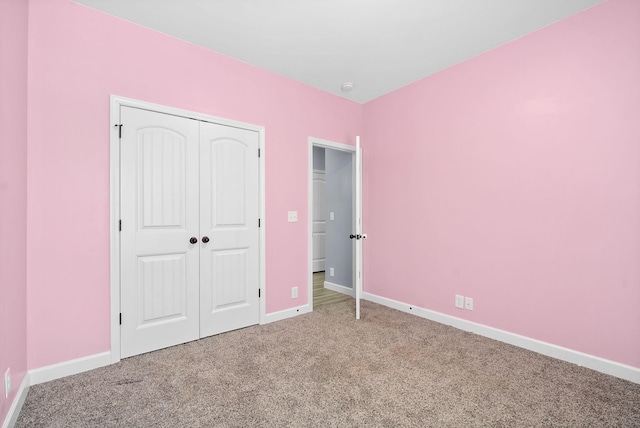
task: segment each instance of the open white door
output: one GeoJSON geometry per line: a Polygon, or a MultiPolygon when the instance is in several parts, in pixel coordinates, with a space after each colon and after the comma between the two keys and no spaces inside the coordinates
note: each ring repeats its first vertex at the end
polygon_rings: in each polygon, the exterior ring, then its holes
{"type": "Polygon", "coordinates": [[[356,281],[355,285],[356,303],[356,319],[360,319],[360,302],[362,294],[362,286],[363,282],[362,273],[362,262],[363,258],[362,251],[362,243],[366,236],[366,235],[362,233],[362,153],[360,145],[360,137],[356,136],[356,165],[355,169],[356,173],[355,178],[355,203],[356,207],[355,211],[356,229],[355,236],[356,234],[355,247],[356,245],[355,257],[356,281]]]}

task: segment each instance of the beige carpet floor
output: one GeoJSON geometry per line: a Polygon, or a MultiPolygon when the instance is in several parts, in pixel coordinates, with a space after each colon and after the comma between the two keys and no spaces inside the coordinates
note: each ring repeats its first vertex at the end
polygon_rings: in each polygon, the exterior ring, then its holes
{"type": "Polygon", "coordinates": [[[368,302],[363,302],[361,321],[354,320],[354,300],[321,307],[312,313],[270,324],[248,328],[126,359],[117,364],[31,387],[16,427],[420,427],[640,427],[640,385],[442,325],[368,302]]]}

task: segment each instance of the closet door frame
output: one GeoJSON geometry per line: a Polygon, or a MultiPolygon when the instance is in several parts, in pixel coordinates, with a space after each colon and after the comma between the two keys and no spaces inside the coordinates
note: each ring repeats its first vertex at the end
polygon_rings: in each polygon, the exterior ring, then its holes
{"type": "Polygon", "coordinates": [[[255,131],[259,134],[259,216],[260,220],[259,239],[259,286],[261,294],[260,303],[259,324],[265,324],[265,304],[267,291],[265,285],[265,251],[266,247],[265,234],[266,227],[265,196],[265,130],[263,126],[259,126],[166,106],[119,96],[111,94],[110,99],[110,316],[111,344],[110,351],[111,363],[117,363],[121,360],[120,311],[120,193],[120,109],[124,106],[148,110],[198,120],[255,131]]]}

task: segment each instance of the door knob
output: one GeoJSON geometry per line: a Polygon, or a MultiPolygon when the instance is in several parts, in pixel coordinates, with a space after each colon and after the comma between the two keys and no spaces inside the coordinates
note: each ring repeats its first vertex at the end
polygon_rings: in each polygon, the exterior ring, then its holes
{"type": "Polygon", "coordinates": [[[189,241],[192,244],[196,244],[197,242],[198,241],[196,237],[191,237],[189,241]]]}
{"type": "Polygon", "coordinates": [[[356,235],[351,234],[349,235],[350,239],[352,239],[356,238],[356,235]]]}
{"type": "Polygon", "coordinates": [[[209,242],[209,238],[207,236],[203,236],[202,238],[202,242],[206,244],[207,243],[209,242]]]}

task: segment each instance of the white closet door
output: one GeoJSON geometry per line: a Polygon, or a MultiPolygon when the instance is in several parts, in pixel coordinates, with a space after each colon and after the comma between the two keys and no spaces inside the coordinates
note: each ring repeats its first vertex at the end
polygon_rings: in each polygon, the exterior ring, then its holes
{"type": "Polygon", "coordinates": [[[199,338],[198,299],[198,245],[189,243],[190,237],[198,237],[198,188],[199,184],[198,145],[198,122],[184,118],[133,108],[121,107],[122,134],[121,143],[121,311],[122,315],[121,336],[121,358],[190,341],[199,338]]]}
{"type": "Polygon", "coordinates": [[[313,273],[325,270],[325,262],[326,220],[326,199],[325,192],[326,184],[324,172],[313,172],[313,206],[312,229],[313,273]]]}
{"type": "Polygon", "coordinates": [[[259,323],[259,230],[258,226],[259,212],[258,148],[259,136],[257,132],[202,121],[200,137],[200,165],[201,177],[200,210],[200,333],[203,337],[259,323]]]}

